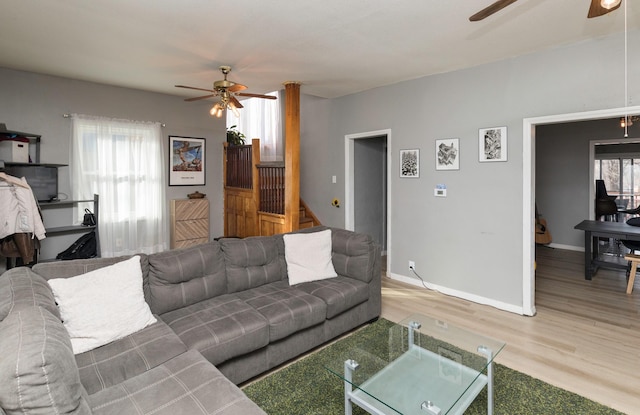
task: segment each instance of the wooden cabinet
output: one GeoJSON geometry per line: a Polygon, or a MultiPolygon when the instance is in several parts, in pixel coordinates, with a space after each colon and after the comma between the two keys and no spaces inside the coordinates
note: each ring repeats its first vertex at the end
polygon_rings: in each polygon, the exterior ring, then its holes
{"type": "Polygon", "coordinates": [[[187,247],[205,243],[209,241],[209,200],[204,199],[175,199],[171,200],[171,216],[170,239],[170,249],[187,247]]]}

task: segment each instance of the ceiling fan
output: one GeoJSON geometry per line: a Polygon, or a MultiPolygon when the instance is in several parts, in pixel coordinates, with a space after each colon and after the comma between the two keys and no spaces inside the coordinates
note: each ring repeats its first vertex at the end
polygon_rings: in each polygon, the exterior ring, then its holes
{"type": "Polygon", "coordinates": [[[239,116],[238,108],[244,108],[235,96],[250,97],[268,99],[278,99],[274,96],[239,92],[248,88],[244,85],[227,80],[227,76],[231,70],[231,66],[220,66],[219,69],[224,76],[224,80],[218,80],[213,83],[213,89],[209,89],[180,85],[175,85],[175,87],[204,91],[210,92],[207,95],[184,99],[188,102],[211,98],[212,97],[220,97],[220,101],[213,106],[210,113],[217,117],[221,117],[225,109],[231,109],[236,116],[239,116]]]}
{"type": "MultiPolygon", "coordinates": [[[[591,2],[587,18],[592,18],[604,15],[620,7],[621,0],[591,0],[591,2]]],[[[478,21],[490,16],[517,1],[518,0],[498,0],[493,3],[484,9],[473,15],[468,19],[471,21],[478,21]]]]}

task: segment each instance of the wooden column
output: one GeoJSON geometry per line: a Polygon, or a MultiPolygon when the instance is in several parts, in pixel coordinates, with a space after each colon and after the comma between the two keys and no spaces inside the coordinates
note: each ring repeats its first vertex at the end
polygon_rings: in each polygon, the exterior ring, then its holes
{"type": "Polygon", "coordinates": [[[260,235],[259,217],[258,213],[260,205],[260,185],[259,174],[257,166],[261,161],[260,144],[260,139],[254,138],[251,143],[252,147],[252,193],[253,195],[252,200],[253,206],[251,206],[253,214],[253,222],[254,235],[256,236],[260,235]]]}
{"type": "Polygon", "coordinates": [[[290,232],[298,229],[299,225],[300,176],[300,165],[299,161],[300,157],[300,84],[296,82],[286,82],[285,84],[285,219],[284,232],[290,232]]]}

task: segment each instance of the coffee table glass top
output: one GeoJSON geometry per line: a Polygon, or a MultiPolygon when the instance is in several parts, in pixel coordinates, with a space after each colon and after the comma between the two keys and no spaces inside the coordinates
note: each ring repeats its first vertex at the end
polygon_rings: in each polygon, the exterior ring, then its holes
{"type": "MultiPolygon", "coordinates": [[[[380,338],[366,338],[359,344],[337,357],[323,363],[326,368],[345,382],[345,388],[349,388],[349,399],[372,413],[409,414],[456,414],[464,411],[487,384],[492,382],[490,367],[495,357],[505,346],[503,342],[456,327],[446,322],[421,315],[413,315],[394,325],[380,338]]],[[[489,408],[491,413],[492,396],[489,408]]]]}

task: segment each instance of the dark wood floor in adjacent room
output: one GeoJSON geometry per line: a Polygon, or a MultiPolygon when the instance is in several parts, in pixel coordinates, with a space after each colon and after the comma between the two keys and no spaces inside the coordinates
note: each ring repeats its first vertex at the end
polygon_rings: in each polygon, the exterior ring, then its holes
{"type": "MultiPolygon", "coordinates": [[[[640,280],[636,279],[635,288],[631,295],[626,294],[625,271],[599,269],[591,282],[584,279],[584,253],[544,247],[537,247],[536,293],[536,317],[525,317],[399,282],[383,277],[383,296],[382,317],[398,322],[413,313],[425,314],[504,341],[508,344],[498,357],[497,362],[578,394],[628,414],[640,414],[640,280]]],[[[520,280],[521,275],[513,275],[520,280]]]]}

